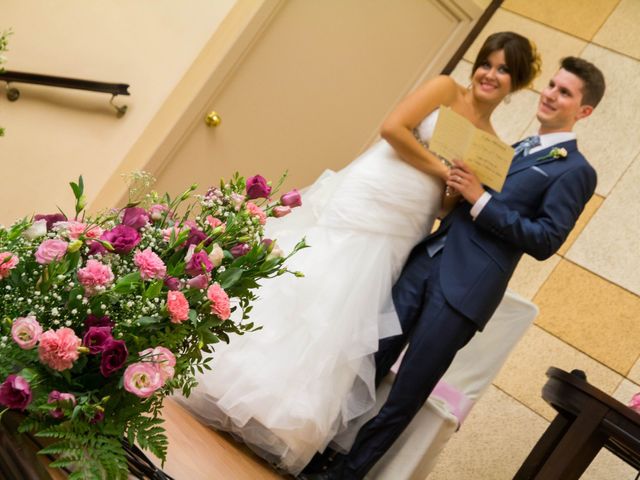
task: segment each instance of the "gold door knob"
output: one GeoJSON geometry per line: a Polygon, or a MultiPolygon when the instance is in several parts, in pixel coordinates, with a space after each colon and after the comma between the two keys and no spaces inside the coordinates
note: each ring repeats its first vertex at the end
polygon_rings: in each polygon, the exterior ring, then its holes
{"type": "Polygon", "coordinates": [[[205,122],[208,127],[217,127],[221,122],[221,118],[216,111],[211,111],[205,118],[205,122]]]}

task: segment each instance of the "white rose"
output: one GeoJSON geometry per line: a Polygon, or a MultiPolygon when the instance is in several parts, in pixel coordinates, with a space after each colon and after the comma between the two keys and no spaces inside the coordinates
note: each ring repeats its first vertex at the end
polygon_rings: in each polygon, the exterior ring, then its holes
{"type": "Polygon", "coordinates": [[[23,237],[29,240],[34,240],[47,234],[47,221],[43,219],[33,222],[31,226],[25,230],[22,234],[23,237]]]}
{"type": "Polygon", "coordinates": [[[216,267],[220,266],[224,257],[224,254],[222,249],[218,244],[214,244],[210,254],[208,256],[209,259],[215,267],[216,267]]]}

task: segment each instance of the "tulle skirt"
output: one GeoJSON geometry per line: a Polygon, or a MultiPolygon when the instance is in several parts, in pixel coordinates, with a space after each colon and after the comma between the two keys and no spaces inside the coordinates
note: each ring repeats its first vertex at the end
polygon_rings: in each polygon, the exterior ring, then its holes
{"type": "Polygon", "coordinates": [[[381,141],[348,167],[337,173],[327,172],[303,194],[303,206],[288,216],[274,221],[270,233],[287,252],[304,236],[311,247],[303,250],[290,259],[289,268],[305,273],[304,279],[288,275],[266,281],[251,313],[251,320],[262,326],[262,330],[231,339],[231,344],[216,348],[212,371],[198,376],[199,384],[188,399],[176,398],[204,422],[238,437],[257,453],[283,470],[296,474],[343,429],[347,422],[369,410],[375,402],[373,354],[377,349],[379,338],[401,333],[391,299],[391,288],[413,246],[428,233],[440,204],[442,185],[401,162],[387,143],[381,141]]]}

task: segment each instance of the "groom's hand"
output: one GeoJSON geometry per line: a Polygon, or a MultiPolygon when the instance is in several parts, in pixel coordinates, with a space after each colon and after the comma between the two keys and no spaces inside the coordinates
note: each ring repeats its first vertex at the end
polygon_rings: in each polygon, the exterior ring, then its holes
{"type": "Polygon", "coordinates": [[[462,195],[464,199],[472,205],[480,198],[485,191],[482,185],[473,173],[462,161],[454,160],[454,166],[450,169],[447,181],[446,182],[447,186],[454,189],[462,195]]]}

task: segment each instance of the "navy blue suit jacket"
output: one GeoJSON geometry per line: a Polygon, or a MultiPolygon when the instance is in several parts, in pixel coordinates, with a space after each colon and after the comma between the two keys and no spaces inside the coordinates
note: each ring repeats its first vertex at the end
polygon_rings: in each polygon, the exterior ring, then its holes
{"type": "Polygon", "coordinates": [[[439,235],[447,234],[440,265],[440,286],[449,304],[472,321],[482,330],[502,299],[508,283],[523,253],[527,253],[541,261],[553,255],[563,243],[574,226],[585,205],[594,193],[597,180],[596,172],[577,149],[577,142],[573,139],[524,157],[515,157],[501,192],[490,191],[492,198],[474,221],[471,216],[469,203],[462,201],[442,222],[441,227],[420,245],[439,235]],[[568,154],[565,158],[545,158],[553,148],[565,148],[568,154]]]}

